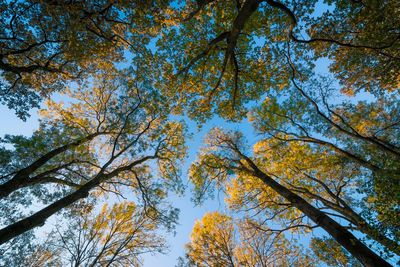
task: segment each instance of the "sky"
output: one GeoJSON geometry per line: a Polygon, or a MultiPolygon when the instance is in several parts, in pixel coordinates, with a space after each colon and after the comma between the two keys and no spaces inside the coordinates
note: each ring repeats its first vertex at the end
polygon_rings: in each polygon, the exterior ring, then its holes
{"type": "MultiPolygon", "coordinates": [[[[199,130],[195,122],[185,119],[189,127],[189,131],[193,134],[192,138],[187,141],[188,151],[188,156],[182,168],[183,180],[184,184],[188,184],[184,197],[171,196],[170,200],[173,206],[180,209],[179,223],[175,230],[175,234],[171,233],[166,235],[169,251],[167,254],[158,254],[152,255],[148,254],[143,257],[144,261],[144,267],[172,267],[176,265],[178,257],[184,256],[184,245],[189,242],[191,230],[196,220],[201,219],[206,212],[219,211],[226,212],[223,201],[223,194],[216,193],[215,198],[206,200],[201,206],[196,206],[191,200],[191,186],[186,175],[191,162],[195,159],[197,154],[201,147],[205,135],[214,127],[221,127],[225,129],[236,130],[243,132],[249,142],[249,148],[258,139],[254,131],[249,122],[245,119],[239,123],[229,123],[219,118],[214,118],[206,123],[199,130]]],[[[22,135],[29,136],[38,126],[38,120],[37,109],[30,112],[31,116],[25,122],[21,120],[15,115],[13,111],[4,106],[0,105],[0,137],[5,134],[22,135]]],[[[318,63],[318,72],[327,72],[328,61],[323,60],[318,63]]],[[[129,61],[129,54],[126,54],[127,61],[119,64],[125,68],[129,61]]],[[[51,218],[44,228],[38,230],[39,233],[52,224],[51,218]]],[[[154,45],[153,41],[150,45],[154,45]]]]}
{"type": "MultiPolygon", "coordinates": [[[[200,206],[196,206],[191,200],[191,186],[187,177],[187,172],[191,162],[195,160],[200,149],[204,138],[211,128],[216,127],[221,127],[225,129],[240,130],[247,138],[249,142],[249,147],[254,144],[258,137],[249,123],[246,119],[239,123],[230,123],[218,118],[214,118],[206,123],[201,129],[198,129],[196,124],[190,120],[186,120],[190,131],[193,135],[187,142],[188,149],[188,155],[182,168],[183,177],[182,178],[187,187],[185,195],[181,197],[175,196],[170,196],[170,201],[175,207],[180,209],[179,223],[176,227],[175,234],[171,233],[166,235],[167,241],[169,245],[169,252],[165,254],[146,255],[143,257],[144,261],[143,267],[174,267],[177,263],[177,258],[184,255],[184,245],[189,242],[191,230],[196,220],[201,219],[206,212],[219,211],[225,212],[225,207],[223,201],[223,194],[216,194],[216,198],[207,200],[200,206]]],[[[37,110],[31,110],[31,116],[25,122],[21,120],[15,115],[13,111],[0,104],[0,138],[5,134],[22,135],[29,136],[38,126],[38,121],[37,110]]],[[[329,73],[328,68],[329,61],[325,59],[317,61],[316,68],[316,72],[323,74],[329,73]]],[[[324,8],[320,7],[319,12],[324,8]]]]}
{"type": "MultiPolygon", "coordinates": [[[[243,132],[249,141],[250,148],[257,138],[249,122],[245,119],[239,123],[229,123],[219,118],[212,119],[205,124],[199,129],[196,123],[184,117],[184,119],[192,136],[187,142],[188,155],[182,167],[183,182],[187,187],[184,196],[171,196],[170,201],[173,206],[180,209],[179,223],[176,227],[174,233],[169,233],[165,234],[169,246],[169,250],[167,254],[150,254],[144,255],[143,267],[172,267],[176,265],[178,257],[184,256],[184,245],[189,242],[191,230],[196,220],[201,219],[206,212],[218,211],[225,212],[222,193],[216,193],[215,199],[208,199],[200,206],[196,206],[191,200],[191,185],[187,177],[188,169],[191,162],[195,160],[197,154],[201,147],[202,142],[206,134],[214,127],[221,127],[225,129],[235,130],[239,130],[243,132]]],[[[14,111],[9,109],[5,106],[0,104],[0,138],[6,134],[30,136],[39,125],[38,120],[37,108],[30,111],[30,115],[25,122],[18,118],[14,113],[14,111]]],[[[49,218],[44,227],[39,228],[36,233],[40,236],[44,236],[56,222],[53,218],[49,218]]],[[[123,68],[129,66],[131,55],[127,52],[125,55],[126,60],[118,63],[117,67],[123,68]]],[[[60,95],[56,94],[53,98],[60,101],[60,95]]],[[[155,41],[152,41],[149,46],[154,46],[155,41]]],[[[35,207],[35,210],[44,206],[40,205],[35,207]]],[[[67,101],[67,99],[61,99],[67,101]]]]}
{"type": "MultiPolygon", "coordinates": [[[[249,148],[260,138],[254,131],[250,123],[245,118],[242,122],[236,123],[229,123],[219,118],[214,118],[206,123],[199,129],[195,122],[185,119],[192,137],[187,141],[188,155],[182,167],[182,180],[187,186],[186,191],[184,196],[171,196],[169,200],[173,206],[180,210],[179,222],[175,229],[174,233],[169,233],[161,232],[166,238],[169,248],[167,254],[145,254],[143,257],[143,267],[173,267],[178,263],[177,258],[183,256],[185,252],[184,245],[190,241],[190,234],[194,225],[195,221],[201,219],[205,213],[215,211],[230,213],[224,206],[224,197],[223,193],[216,193],[214,199],[208,199],[200,206],[196,206],[191,200],[191,185],[188,179],[187,174],[190,163],[196,159],[197,154],[200,150],[206,134],[214,127],[220,127],[231,130],[239,130],[245,135],[248,142],[249,148]]],[[[25,122],[21,120],[15,115],[13,111],[4,106],[0,105],[0,137],[6,134],[29,136],[38,126],[38,121],[37,108],[30,112],[31,116],[25,122]]],[[[328,74],[328,69],[329,61],[325,59],[318,61],[315,71],[321,74],[328,74]]],[[[56,222],[50,218],[44,227],[38,230],[39,235],[48,230],[56,222]]],[[[310,237],[299,237],[298,238],[301,243],[306,244],[310,237]]],[[[324,233],[321,229],[313,234],[318,235],[324,233]]]]}
{"type": "MultiPolygon", "coordinates": [[[[167,254],[145,254],[143,257],[143,267],[174,267],[177,263],[178,257],[184,256],[185,251],[184,246],[190,239],[190,234],[196,220],[201,219],[205,213],[215,211],[230,213],[224,206],[224,196],[222,192],[216,193],[214,199],[208,199],[200,206],[196,206],[191,200],[191,185],[188,179],[187,174],[190,163],[194,161],[202,146],[203,140],[208,132],[215,127],[221,127],[225,129],[241,131],[246,137],[249,149],[261,137],[254,132],[254,130],[246,118],[242,122],[236,123],[229,123],[219,118],[214,118],[206,123],[199,129],[196,124],[188,119],[185,119],[192,137],[187,141],[188,155],[182,167],[182,180],[187,186],[186,191],[184,196],[172,196],[168,199],[172,205],[180,210],[179,221],[175,229],[174,233],[169,233],[161,232],[166,238],[169,248],[167,254]]],[[[21,120],[15,115],[13,111],[4,106],[0,105],[0,137],[6,134],[29,136],[38,126],[38,120],[37,109],[30,112],[31,116],[25,122],[21,120]]],[[[50,218],[47,222],[45,226],[37,230],[38,235],[42,235],[52,227],[55,223],[54,218],[50,218]]],[[[323,73],[327,71],[328,62],[325,60],[319,62],[317,67],[319,72],[323,73]]],[[[300,243],[306,244],[311,236],[306,237],[296,236],[300,243]]],[[[314,235],[324,234],[322,230],[317,230],[314,235]]]]}
{"type": "Polygon", "coordinates": [[[202,146],[202,142],[206,134],[214,127],[223,127],[224,129],[237,130],[242,131],[249,140],[249,146],[257,139],[254,131],[250,124],[245,120],[239,123],[228,123],[220,118],[215,118],[204,125],[199,132],[195,123],[188,121],[189,131],[193,131],[193,137],[186,143],[189,149],[188,156],[183,167],[183,175],[182,179],[187,186],[186,192],[184,197],[173,197],[171,200],[174,206],[180,209],[179,224],[176,229],[176,236],[169,235],[167,240],[170,246],[170,252],[166,255],[145,255],[144,267],[154,267],[158,266],[173,267],[177,262],[177,258],[180,256],[184,256],[184,245],[189,242],[191,230],[196,220],[201,219],[206,212],[218,211],[222,212],[226,211],[223,202],[223,193],[216,193],[214,198],[206,200],[201,206],[196,206],[191,200],[191,193],[190,195],[191,186],[186,174],[191,162],[195,160],[198,152],[202,146]]]}

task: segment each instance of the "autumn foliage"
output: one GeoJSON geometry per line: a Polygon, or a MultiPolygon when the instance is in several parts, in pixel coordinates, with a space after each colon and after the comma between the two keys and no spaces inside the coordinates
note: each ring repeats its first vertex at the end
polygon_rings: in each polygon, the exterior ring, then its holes
{"type": "Polygon", "coordinates": [[[224,210],[208,212],[196,222],[178,264],[184,266],[389,266],[400,263],[400,100],[400,4],[394,0],[280,0],[234,0],[122,1],[4,0],[0,2],[0,102],[24,121],[38,110],[39,126],[32,133],[6,134],[0,138],[0,266],[142,266],[145,256],[168,252],[168,240],[164,234],[179,230],[179,212],[174,201],[185,193],[199,206],[218,192],[224,199],[224,210]],[[202,137],[198,130],[217,117],[226,121],[202,137]],[[200,147],[190,146],[193,134],[196,141],[203,140],[200,147]]]}

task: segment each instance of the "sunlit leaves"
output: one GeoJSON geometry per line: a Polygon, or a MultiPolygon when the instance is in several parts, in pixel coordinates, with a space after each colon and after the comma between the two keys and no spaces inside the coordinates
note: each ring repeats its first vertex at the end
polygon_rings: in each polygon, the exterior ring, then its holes
{"type": "Polygon", "coordinates": [[[329,266],[343,266],[343,267],[351,265],[352,266],[361,266],[359,262],[354,261],[347,253],[346,251],[337,244],[337,242],[332,239],[328,238],[313,238],[311,242],[311,247],[313,251],[318,258],[329,266]]]}
{"type": "Polygon", "coordinates": [[[34,264],[40,260],[41,266],[62,265],[118,265],[141,266],[142,261],[141,256],[145,253],[157,253],[164,252],[166,248],[165,241],[156,231],[158,228],[157,221],[150,218],[137,206],[132,202],[125,201],[112,206],[104,205],[99,214],[83,214],[81,218],[74,218],[64,231],[59,229],[50,234],[51,238],[45,244],[38,246],[32,255],[24,260],[26,264],[34,264]]]}
{"type": "MultiPolygon", "coordinates": [[[[32,189],[35,196],[45,203],[58,203],[56,209],[49,216],[61,210],[92,193],[94,197],[100,198],[105,193],[113,193],[119,196],[129,192],[142,205],[149,216],[160,221],[160,225],[173,228],[177,219],[177,210],[169,205],[166,200],[170,191],[181,193],[183,186],[181,182],[180,166],[186,152],[184,140],[186,129],[182,122],[169,121],[169,103],[152,88],[149,81],[126,71],[110,71],[106,73],[99,73],[78,86],[67,91],[69,95],[64,96],[65,104],[60,101],[48,101],[48,108],[41,112],[42,118],[41,125],[32,138],[10,137],[8,143],[19,149],[9,151],[14,159],[5,159],[4,173],[8,169],[12,170],[4,175],[1,186],[5,207],[8,201],[15,207],[16,203],[31,205],[32,195],[28,194],[14,199],[21,191],[28,192],[32,189]],[[58,199],[74,199],[69,203],[58,199]],[[16,160],[23,157],[27,162],[16,160]]],[[[19,220],[23,215],[13,212],[19,220]]],[[[47,219],[40,215],[39,220],[47,219]]],[[[7,157],[6,149],[2,154],[7,157]]]]}
{"type": "Polygon", "coordinates": [[[292,244],[282,235],[274,235],[263,232],[253,227],[250,221],[238,221],[227,215],[215,212],[205,214],[201,220],[195,222],[191,235],[191,239],[186,248],[187,266],[244,266],[248,267],[263,266],[273,266],[277,264],[280,266],[309,266],[313,264],[313,260],[303,254],[301,248],[292,244]]]}
{"type": "Polygon", "coordinates": [[[326,1],[333,7],[331,11],[323,13],[320,18],[311,18],[308,22],[310,36],[315,39],[324,38],[338,41],[314,42],[312,45],[317,57],[328,56],[332,61],[331,70],[343,84],[345,91],[352,93],[366,90],[381,95],[381,90],[396,91],[399,87],[399,32],[394,29],[399,29],[399,4],[395,1],[372,1],[326,1]],[[347,47],[337,44],[347,44],[347,47]]]}

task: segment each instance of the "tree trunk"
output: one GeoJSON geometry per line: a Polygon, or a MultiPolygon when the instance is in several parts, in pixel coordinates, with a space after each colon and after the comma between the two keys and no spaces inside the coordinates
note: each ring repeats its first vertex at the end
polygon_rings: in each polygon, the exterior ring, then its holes
{"type": "Polygon", "coordinates": [[[54,149],[50,151],[36,160],[28,166],[18,171],[11,179],[4,183],[0,185],[0,199],[5,198],[13,192],[19,189],[28,185],[30,180],[30,176],[41,167],[53,158],[58,155],[70,149],[78,146],[88,141],[92,140],[96,137],[104,133],[100,132],[96,132],[96,133],[88,135],[85,137],[77,140],[70,143],[54,149]]]}
{"type": "Polygon", "coordinates": [[[25,179],[12,179],[0,185],[0,199],[4,198],[8,196],[13,192],[21,188],[25,183],[25,179]]]}
{"type": "Polygon", "coordinates": [[[54,214],[66,207],[72,204],[76,201],[84,198],[88,196],[90,190],[97,186],[101,180],[100,175],[84,185],[80,188],[74,192],[62,198],[30,216],[26,218],[12,224],[0,230],[0,245],[23,233],[32,229],[39,226],[42,226],[49,217],[54,214]]]}
{"type": "Polygon", "coordinates": [[[395,241],[389,238],[376,227],[370,224],[356,212],[343,200],[339,199],[340,204],[337,204],[330,201],[321,197],[317,197],[314,195],[307,192],[302,192],[307,196],[313,199],[320,201],[328,207],[333,210],[337,212],[347,218],[357,229],[359,231],[367,235],[372,239],[379,243],[387,249],[396,254],[400,256],[400,245],[395,241]]]}
{"type": "Polygon", "coordinates": [[[61,210],[66,207],[72,204],[78,200],[87,197],[90,191],[91,190],[103,182],[111,178],[116,176],[120,173],[126,171],[131,170],[134,166],[139,165],[148,160],[158,158],[154,155],[152,156],[145,156],[141,158],[136,160],[129,164],[121,167],[114,170],[109,173],[104,173],[105,169],[104,165],[101,172],[97,174],[94,178],[89,181],[74,192],[58,200],[46,207],[30,216],[26,218],[16,222],[0,230],[0,245],[23,233],[32,229],[39,226],[42,226],[48,218],[61,210]]]}
{"type": "Polygon", "coordinates": [[[400,245],[395,241],[387,237],[383,234],[377,229],[369,224],[363,220],[358,222],[357,229],[358,230],[363,233],[369,236],[369,237],[377,242],[389,250],[396,254],[400,256],[400,245]]]}
{"type": "Polygon", "coordinates": [[[242,154],[240,155],[248,162],[252,169],[252,170],[246,169],[250,174],[260,179],[265,184],[287,200],[295,207],[301,211],[319,226],[327,232],[341,245],[351,254],[361,262],[364,266],[371,267],[381,267],[392,266],[372,251],[345,228],[321,211],[310,204],[302,198],[277,182],[258,168],[252,160],[242,154]]]}

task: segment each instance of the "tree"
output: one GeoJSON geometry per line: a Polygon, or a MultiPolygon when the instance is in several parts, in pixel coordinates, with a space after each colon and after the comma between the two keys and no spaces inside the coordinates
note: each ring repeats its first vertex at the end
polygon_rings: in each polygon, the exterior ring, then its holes
{"type": "MultiPolygon", "coordinates": [[[[370,239],[374,240],[384,246],[387,252],[398,253],[397,240],[393,228],[381,223],[372,215],[376,214],[373,209],[367,211],[360,192],[363,179],[357,166],[344,160],[340,157],[328,154],[325,150],[319,151],[303,143],[283,143],[279,141],[266,139],[256,144],[255,153],[261,158],[260,162],[270,175],[284,183],[287,188],[301,196],[325,213],[341,221],[346,228],[362,232],[370,239]]],[[[267,227],[271,221],[281,224],[283,229],[307,232],[319,226],[304,222],[304,214],[294,211],[292,205],[286,201],[278,194],[250,176],[243,175],[236,177],[226,185],[227,191],[227,201],[230,208],[238,212],[246,211],[247,216],[258,216],[259,228],[267,227]]]]}
{"type": "Polygon", "coordinates": [[[310,18],[308,33],[311,39],[303,41],[298,39],[294,41],[310,44],[315,54],[315,58],[328,57],[332,62],[330,69],[343,85],[343,91],[351,94],[364,90],[380,95],[384,91],[392,92],[398,90],[398,80],[400,53],[399,31],[394,30],[400,25],[399,14],[399,4],[395,1],[391,1],[357,0],[355,1],[325,1],[334,7],[332,11],[326,12],[319,18],[310,18]]]}
{"type": "MultiPolygon", "coordinates": [[[[25,232],[27,233],[22,234],[17,238],[16,238],[11,242],[6,243],[0,246],[0,252],[2,256],[0,260],[0,266],[24,266],[27,264],[23,261],[26,259],[32,257],[32,253],[37,247],[33,241],[35,238],[34,233],[30,232],[25,232]]],[[[37,262],[41,262],[41,258],[37,257],[37,262]]],[[[42,257],[46,256],[42,252],[42,257]]],[[[31,267],[39,267],[34,265],[31,267]]]]}
{"type": "Polygon", "coordinates": [[[187,244],[186,249],[187,265],[192,266],[244,266],[248,267],[252,266],[274,266],[278,264],[280,266],[309,266],[313,264],[312,259],[303,254],[299,247],[292,244],[282,235],[268,235],[258,231],[245,222],[236,222],[229,216],[216,212],[204,214],[203,218],[195,223],[191,236],[191,241],[187,244]]]}
{"type": "MultiPolygon", "coordinates": [[[[4,1],[0,3],[0,98],[23,119],[29,109],[54,92],[70,93],[67,106],[50,100],[47,116],[43,111],[41,127],[31,137],[4,136],[0,150],[0,210],[5,216],[1,217],[0,244],[23,233],[15,250],[22,250],[21,244],[31,237],[29,230],[44,223],[47,218],[93,195],[112,192],[118,195],[127,188],[135,192],[147,212],[169,224],[175,222],[176,214],[164,201],[170,189],[181,190],[177,164],[184,155],[184,125],[169,120],[169,114],[187,112],[190,117],[202,122],[216,114],[231,120],[241,120],[247,113],[251,102],[267,95],[269,100],[253,111],[254,124],[260,133],[269,136],[256,145],[254,158],[247,157],[235,138],[217,139],[217,152],[212,151],[194,164],[192,176],[200,195],[215,180],[233,184],[228,189],[230,205],[239,209],[248,207],[260,214],[256,219],[279,219],[286,229],[323,227],[341,245],[366,265],[387,264],[348,231],[357,230],[394,253],[399,253],[399,145],[398,94],[400,57],[399,8],[397,1],[356,0],[318,1],[263,0],[131,1],[4,1]],[[332,104],[330,90],[319,80],[313,78],[313,67],[318,60],[329,58],[330,72],[340,84],[336,89],[347,95],[369,92],[373,94],[373,100],[332,104]],[[132,67],[117,74],[114,65],[123,60],[127,51],[132,58],[132,67]],[[22,207],[30,207],[38,200],[46,206],[30,214],[22,207]],[[158,166],[160,180],[151,171],[158,166]]],[[[262,221],[254,220],[252,225],[271,234],[274,229],[265,229],[262,221]]]]}
{"type": "Polygon", "coordinates": [[[181,188],[178,164],[185,154],[184,137],[185,128],[181,123],[167,120],[168,112],[168,103],[159,95],[151,89],[151,85],[139,76],[130,80],[126,75],[107,72],[109,73],[94,77],[93,83],[76,89],[69,105],[64,105],[50,101],[47,110],[42,112],[43,118],[41,127],[32,139],[16,138],[7,138],[15,142],[15,150],[3,149],[5,158],[2,170],[2,196],[6,198],[4,204],[10,203],[16,207],[14,199],[23,203],[30,195],[20,194],[21,190],[25,192],[32,191],[35,195],[38,190],[46,190],[47,186],[55,184],[52,189],[53,198],[43,197],[47,206],[31,215],[16,219],[0,231],[0,241],[3,243],[33,228],[44,224],[47,218],[80,200],[85,198],[96,189],[119,194],[119,188],[126,188],[136,192],[146,209],[150,209],[167,224],[175,222],[177,211],[162,204],[170,189],[180,192],[181,188]],[[158,166],[158,173],[153,173],[151,166],[158,166]],[[161,211],[163,205],[170,210],[161,211]]]}
{"type": "Polygon", "coordinates": [[[363,264],[366,266],[391,266],[386,261],[381,258],[365,245],[343,226],[325,213],[312,205],[299,195],[294,192],[283,185],[283,181],[273,178],[267,169],[262,164],[263,157],[250,158],[243,153],[243,141],[240,133],[224,133],[216,128],[209,136],[209,147],[205,149],[197,161],[191,166],[190,176],[196,187],[196,191],[201,193],[212,184],[219,181],[228,181],[230,174],[244,175],[249,176],[258,181],[277,194],[286,201],[288,206],[297,210],[303,214],[299,219],[308,218],[328,233],[341,245],[363,264]]]}
{"type": "Polygon", "coordinates": [[[47,241],[50,245],[45,244],[37,247],[36,253],[32,253],[32,257],[25,259],[26,264],[30,266],[36,262],[40,261],[40,266],[49,266],[53,265],[62,266],[114,266],[119,265],[128,266],[142,266],[140,256],[146,253],[160,253],[164,252],[166,248],[165,241],[156,234],[157,227],[157,221],[149,217],[132,202],[125,201],[109,207],[105,204],[98,215],[92,216],[85,214],[81,217],[77,217],[69,224],[64,232],[57,229],[52,235],[52,241],[47,241]]]}
{"type": "Polygon", "coordinates": [[[286,183],[290,183],[290,187],[304,196],[318,201],[342,215],[358,229],[399,255],[397,214],[399,199],[395,197],[397,192],[400,171],[397,163],[399,158],[399,146],[397,142],[398,130],[398,104],[395,95],[357,102],[344,101],[335,105],[330,103],[334,92],[324,81],[313,80],[306,84],[307,91],[294,81],[294,89],[281,94],[271,95],[260,107],[256,108],[252,117],[256,130],[268,137],[257,144],[257,152],[265,158],[264,162],[271,173],[284,178],[286,183]],[[349,197],[355,193],[360,195],[358,199],[349,197]],[[362,217],[355,210],[361,208],[362,217]],[[391,241],[387,236],[394,238],[395,242],[391,241]],[[286,100],[280,101],[280,97],[286,100]]]}
{"type": "Polygon", "coordinates": [[[3,103],[16,110],[20,117],[26,116],[29,108],[37,106],[42,96],[48,97],[52,92],[63,90],[66,84],[72,80],[87,77],[89,73],[102,69],[109,69],[114,63],[122,60],[124,52],[128,50],[137,54],[150,56],[145,46],[149,43],[150,39],[156,35],[162,25],[166,24],[168,17],[167,8],[170,1],[154,1],[150,2],[136,1],[54,1],[50,0],[40,1],[0,1],[0,69],[2,73],[0,92],[3,103]]]}
{"type": "Polygon", "coordinates": [[[326,263],[329,266],[344,266],[342,267],[349,266],[361,266],[358,262],[354,262],[353,258],[349,257],[348,253],[341,247],[337,243],[337,242],[332,239],[326,238],[313,238],[311,242],[311,246],[315,255],[322,261],[326,263]]]}
{"type": "Polygon", "coordinates": [[[247,219],[239,223],[240,244],[236,252],[240,266],[277,266],[275,265],[284,266],[313,266],[317,264],[317,261],[313,259],[308,250],[303,249],[297,240],[293,238],[289,240],[284,234],[267,233],[256,228],[251,220],[247,219]]]}
{"type": "Polygon", "coordinates": [[[329,58],[331,65],[330,71],[343,85],[342,91],[351,94],[362,91],[370,91],[377,95],[398,90],[399,34],[395,29],[399,28],[397,1],[326,1],[326,6],[313,0],[301,1],[250,0],[242,1],[188,1],[176,15],[180,29],[173,27],[164,29],[163,39],[158,42],[160,54],[168,59],[165,69],[166,76],[173,84],[166,87],[165,93],[178,98],[191,117],[204,120],[216,113],[228,119],[238,119],[246,115],[246,104],[259,98],[270,89],[283,89],[290,85],[291,70],[286,58],[287,51],[291,51],[293,59],[301,65],[301,69],[310,71],[318,59],[329,58]]]}
{"type": "Polygon", "coordinates": [[[207,213],[201,220],[195,223],[191,236],[191,242],[187,246],[187,254],[191,261],[195,263],[198,266],[235,266],[236,260],[234,255],[235,243],[234,226],[230,217],[216,212],[214,213],[207,213]]]}
{"type": "Polygon", "coordinates": [[[148,58],[155,59],[146,46],[152,38],[159,38],[156,49],[168,59],[164,64],[166,72],[163,78],[170,78],[179,85],[177,89],[169,89],[171,95],[179,94],[191,103],[190,107],[196,107],[195,101],[199,104],[196,110],[206,112],[205,116],[210,116],[211,109],[226,117],[235,118],[244,114],[243,105],[251,100],[258,99],[268,87],[285,87],[288,83],[287,65],[282,62],[288,42],[295,47],[297,57],[306,67],[310,67],[316,59],[328,57],[332,60],[331,71],[344,83],[346,92],[355,92],[365,89],[378,94],[383,91],[395,91],[398,83],[399,35],[398,5],[396,1],[377,1],[373,0],[353,1],[326,1],[326,7],[315,0],[291,1],[260,0],[232,1],[195,1],[189,0],[176,3],[169,1],[130,1],[118,2],[102,1],[94,3],[90,1],[27,1],[1,2],[0,68],[3,72],[2,90],[3,102],[16,109],[20,116],[25,116],[28,109],[38,104],[39,97],[35,92],[47,96],[53,91],[61,90],[64,82],[78,77],[121,60],[124,51],[129,50],[148,58]],[[321,15],[314,9],[322,9],[321,15]],[[173,73],[180,77],[177,82],[173,73]],[[308,36],[302,39],[305,32],[308,36]]]}

